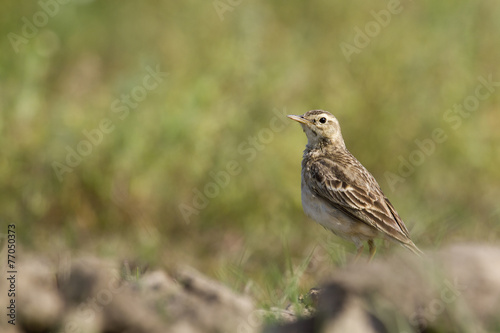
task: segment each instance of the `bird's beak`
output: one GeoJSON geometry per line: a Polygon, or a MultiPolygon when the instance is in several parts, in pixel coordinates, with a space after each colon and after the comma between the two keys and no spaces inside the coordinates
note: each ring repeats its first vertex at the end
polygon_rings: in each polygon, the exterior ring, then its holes
{"type": "Polygon", "coordinates": [[[287,117],[291,119],[300,123],[306,124],[311,123],[306,119],[302,117],[304,116],[291,115],[287,115],[287,117]]]}

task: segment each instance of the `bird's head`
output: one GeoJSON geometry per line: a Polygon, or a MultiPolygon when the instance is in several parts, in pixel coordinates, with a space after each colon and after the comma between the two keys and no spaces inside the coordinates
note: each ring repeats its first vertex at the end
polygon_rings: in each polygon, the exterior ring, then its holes
{"type": "Polygon", "coordinates": [[[315,147],[327,145],[332,145],[336,147],[341,147],[345,148],[345,144],[341,134],[341,131],[339,123],[335,116],[328,112],[323,110],[311,110],[300,116],[294,115],[288,115],[287,117],[300,123],[308,139],[308,146],[313,148],[315,147]]]}

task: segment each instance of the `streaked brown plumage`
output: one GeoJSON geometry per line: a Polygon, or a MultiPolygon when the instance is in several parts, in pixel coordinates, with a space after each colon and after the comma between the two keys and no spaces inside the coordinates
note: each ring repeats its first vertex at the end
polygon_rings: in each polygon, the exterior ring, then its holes
{"type": "Polygon", "coordinates": [[[308,139],[308,143],[304,152],[302,163],[302,185],[301,183],[303,209],[308,216],[342,238],[353,241],[358,249],[357,257],[363,251],[363,241],[368,241],[371,256],[370,260],[374,255],[376,250],[373,239],[378,238],[388,239],[397,242],[418,255],[422,253],[411,240],[408,230],[400,217],[388,199],[383,193],[375,179],[364,167],[346,148],[337,119],[327,111],[319,110],[312,110],[301,116],[288,115],[288,117],[300,123],[308,139]]]}

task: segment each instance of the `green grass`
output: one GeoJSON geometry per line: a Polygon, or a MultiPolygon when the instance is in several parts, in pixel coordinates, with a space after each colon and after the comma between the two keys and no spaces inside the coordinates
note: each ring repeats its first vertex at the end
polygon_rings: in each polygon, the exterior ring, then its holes
{"type": "MultiPolygon", "coordinates": [[[[462,241],[497,242],[500,238],[499,213],[500,147],[500,91],[495,91],[455,129],[443,117],[446,111],[475,92],[479,76],[500,80],[498,39],[500,6],[496,2],[452,1],[402,1],[403,12],[392,16],[390,23],[347,63],[339,45],[343,42],[353,43],[354,29],[374,20],[370,12],[386,9],[387,1],[334,3],[290,1],[280,5],[261,1],[244,1],[220,19],[211,2],[183,2],[125,3],[80,1],[61,6],[59,12],[15,53],[7,37],[8,32],[22,34],[23,20],[41,10],[37,3],[2,2],[0,70],[0,155],[0,224],[17,223],[21,246],[34,251],[88,251],[104,256],[137,258],[162,267],[181,262],[191,264],[241,290],[249,289],[263,305],[283,305],[321,281],[320,271],[334,271],[355,248],[337,239],[305,217],[300,204],[300,160],[306,137],[294,122],[266,137],[262,131],[271,128],[275,109],[297,115],[321,107],[334,113],[340,121],[348,148],[374,175],[409,227],[416,244],[425,249],[462,241]],[[59,181],[52,167],[53,161],[64,163],[67,145],[74,149],[85,137],[81,131],[96,129],[104,118],[115,126],[81,163],[59,181]],[[448,137],[411,175],[391,189],[384,176],[386,172],[398,173],[399,155],[406,160],[417,147],[414,141],[430,138],[435,128],[442,128],[448,137]],[[201,190],[214,179],[209,174],[226,170],[231,160],[241,168],[207,205],[186,222],[179,210],[181,204],[193,205],[194,189],[201,190]],[[112,108],[113,102],[143,83],[147,66],[158,67],[169,75],[123,118],[112,108]],[[307,268],[314,248],[323,252],[322,270],[309,272],[307,268]],[[260,133],[265,136],[254,145],[251,140],[260,133]]],[[[398,247],[381,248],[378,255],[382,256],[398,247]]]]}

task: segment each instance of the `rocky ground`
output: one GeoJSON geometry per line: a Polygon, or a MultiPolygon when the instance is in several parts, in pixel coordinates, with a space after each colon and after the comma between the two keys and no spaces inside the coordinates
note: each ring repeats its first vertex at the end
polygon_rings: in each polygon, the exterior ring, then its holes
{"type": "Polygon", "coordinates": [[[3,279],[0,288],[1,319],[0,331],[9,333],[34,332],[262,332],[270,333],[285,332],[485,332],[500,331],[500,247],[484,245],[459,245],[429,254],[423,260],[410,255],[377,258],[371,263],[359,262],[334,271],[329,281],[303,297],[301,309],[260,309],[249,296],[238,294],[190,267],[180,267],[170,272],[151,269],[144,271],[129,263],[110,262],[92,257],[84,257],[73,260],[50,260],[42,255],[25,256],[18,264],[16,279],[15,325],[9,324],[8,291],[10,284],[3,279]]]}

